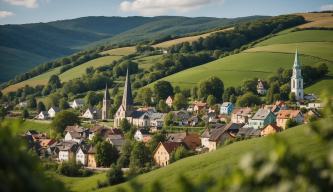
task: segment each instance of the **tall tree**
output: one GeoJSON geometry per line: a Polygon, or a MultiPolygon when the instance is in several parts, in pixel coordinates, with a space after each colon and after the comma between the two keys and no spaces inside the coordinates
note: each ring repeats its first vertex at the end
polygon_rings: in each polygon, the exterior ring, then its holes
{"type": "Polygon", "coordinates": [[[152,98],[153,94],[152,90],[149,87],[145,87],[140,89],[137,95],[137,100],[142,103],[142,104],[147,106],[151,105],[152,98]]]}
{"type": "Polygon", "coordinates": [[[130,162],[130,168],[142,168],[146,166],[146,164],[151,162],[151,154],[149,150],[145,145],[144,143],[140,142],[136,142],[133,147],[133,149],[131,153],[130,162]]]}
{"type": "Polygon", "coordinates": [[[186,99],[182,93],[177,93],[174,98],[173,103],[173,107],[177,110],[179,110],[186,107],[187,105],[187,97],[186,99]]]}
{"type": "Polygon", "coordinates": [[[96,146],[96,163],[100,166],[106,167],[110,167],[111,164],[116,163],[119,156],[119,154],[115,146],[106,141],[101,141],[103,142],[99,142],[96,146]]]}
{"type": "Polygon", "coordinates": [[[37,108],[38,112],[45,111],[46,109],[46,108],[44,104],[42,101],[39,101],[37,105],[37,108]]]}
{"type": "Polygon", "coordinates": [[[161,99],[165,100],[168,96],[173,96],[173,88],[170,82],[166,81],[161,80],[163,81],[158,81],[154,86],[154,93],[156,97],[157,100],[161,100],[161,99]]]}
{"type": "Polygon", "coordinates": [[[219,102],[222,98],[222,96],[224,92],[224,85],[221,79],[218,78],[214,76],[213,76],[209,78],[200,82],[199,81],[198,95],[200,98],[205,99],[209,96],[207,95],[213,95],[219,102]]]}
{"type": "Polygon", "coordinates": [[[56,75],[52,75],[49,80],[48,82],[48,86],[49,85],[53,88],[60,88],[61,86],[61,82],[58,76],[56,75]]]}
{"type": "Polygon", "coordinates": [[[80,124],[80,120],[76,114],[72,112],[68,111],[61,111],[55,115],[55,117],[52,121],[52,128],[58,133],[62,134],[66,127],[70,125],[80,124]]]}

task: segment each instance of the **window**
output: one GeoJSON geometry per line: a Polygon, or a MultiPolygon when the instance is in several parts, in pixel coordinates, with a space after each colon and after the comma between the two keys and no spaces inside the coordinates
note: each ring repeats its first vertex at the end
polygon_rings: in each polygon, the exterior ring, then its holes
{"type": "Polygon", "coordinates": [[[292,88],[295,88],[295,80],[293,80],[293,83],[292,88]]]}

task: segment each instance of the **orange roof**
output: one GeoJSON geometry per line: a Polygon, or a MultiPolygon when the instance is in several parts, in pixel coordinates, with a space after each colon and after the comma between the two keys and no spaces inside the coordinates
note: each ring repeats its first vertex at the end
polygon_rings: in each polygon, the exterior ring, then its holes
{"type": "Polygon", "coordinates": [[[301,114],[300,110],[280,110],[277,115],[277,118],[280,119],[287,119],[296,117],[300,112],[301,114]]]}
{"type": "Polygon", "coordinates": [[[55,142],[55,140],[51,139],[41,139],[40,142],[40,146],[43,147],[47,147],[55,142]]]}
{"type": "Polygon", "coordinates": [[[197,134],[187,134],[185,138],[184,137],[183,141],[187,147],[194,150],[196,148],[201,145],[201,140],[199,135],[197,134]]]}
{"type": "Polygon", "coordinates": [[[275,124],[269,124],[263,128],[261,129],[263,130],[270,126],[271,127],[278,132],[282,129],[275,124]]]}

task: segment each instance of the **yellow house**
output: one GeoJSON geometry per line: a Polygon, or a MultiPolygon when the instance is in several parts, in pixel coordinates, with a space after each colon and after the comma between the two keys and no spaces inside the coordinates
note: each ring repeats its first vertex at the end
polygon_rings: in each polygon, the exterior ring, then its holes
{"type": "Polygon", "coordinates": [[[88,161],[87,164],[88,167],[96,168],[97,166],[96,160],[95,158],[96,152],[94,147],[92,146],[91,146],[88,151],[87,154],[88,154],[87,161],[88,161]]]}
{"type": "Polygon", "coordinates": [[[281,128],[279,127],[275,124],[270,124],[261,129],[260,136],[264,136],[276,133],[281,131],[281,128]]]}
{"type": "Polygon", "coordinates": [[[156,149],[155,150],[153,157],[154,161],[156,164],[157,165],[163,167],[163,166],[167,166],[170,162],[171,153],[175,150],[180,146],[183,144],[179,142],[160,142],[156,149]]]}

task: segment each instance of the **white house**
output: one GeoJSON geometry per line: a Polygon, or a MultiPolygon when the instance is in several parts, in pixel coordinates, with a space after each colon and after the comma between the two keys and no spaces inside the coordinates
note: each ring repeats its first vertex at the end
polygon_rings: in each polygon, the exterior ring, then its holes
{"type": "Polygon", "coordinates": [[[47,111],[42,111],[34,118],[41,120],[45,120],[49,118],[49,116],[47,111]]]}
{"type": "Polygon", "coordinates": [[[81,143],[84,138],[82,137],[80,133],[76,132],[67,132],[64,138],[65,141],[73,141],[77,143],[81,143]]]}
{"type": "Polygon", "coordinates": [[[83,146],[79,146],[81,147],[78,147],[78,149],[76,153],[76,162],[79,163],[79,162],[83,165],[87,165],[87,160],[88,156],[87,151],[83,146]]]}
{"type": "Polygon", "coordinates": [[[144,141],[144,137],[149,136],[150,136],[149,133],[149,131],[144,129],[139,129],[135,132],[134,137],[134,139],[137,141],[141,142],[144,141]]]}
{"type": "Polygon", "coordinates": [[[322,103],[316,102],[318,103],[308,103],[308,104],[307,108],[310,109],[321,109],[322,107],[322,103]]]}
{"type": "Polygon", "coordinates": [[[61,110],[60,109],[56,107],[52,107],[48,110],[48,114],[50,118],[54,118],[56,114],[57,113],[61,110]]]}
{"type": "Polygon", "coordinates": [[[63,142],[58,145],[59,150],[58,159],[60,161],[68,161],[74,159],[75,159],[76,156],[75,153],[78,145],[74,142],[63,142]]]}
{"type": "Polygon", "coordinates": [[[98,119],[100,116],[100,111],[96,109],[92,108],[88,108],[82,116],[84,118],[89,119],[93,119],[91,120],[95,119],[98,119]]]}
{"type": "Polygon", "coordinates": [[[172,97],[170,96],[169,95],[165,102],[169,107],[172,107],[173,101],[172,97]]]}
{"type": "Polygon", "coordinates": [[[225,102],[221,105],[220,110],[220,114],[223,114],[230,115],[233,109],[233,104],[230,102],[225,102]]]}
{"type": "Polygon", "coordinates": [[[76,108],[80,108],[84,106],[84,99],[74,99],[74,101],[69,103],[71,108],[76,109],[76,108]]]}

